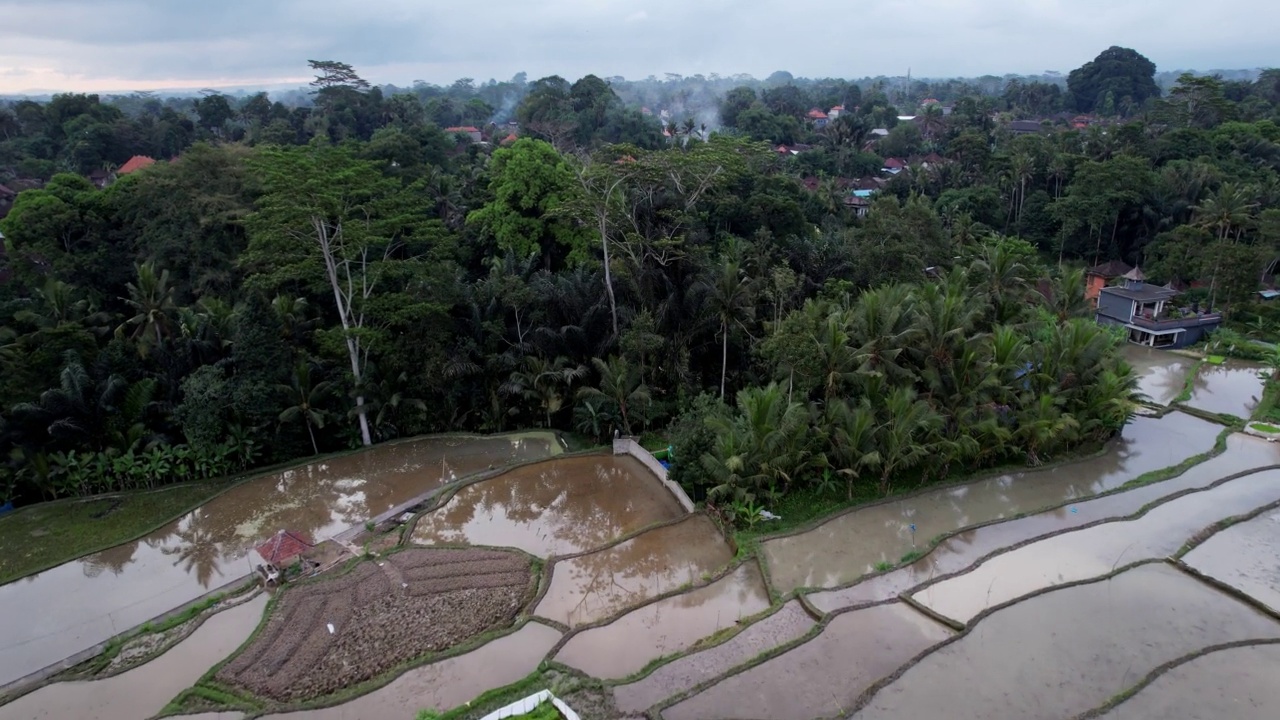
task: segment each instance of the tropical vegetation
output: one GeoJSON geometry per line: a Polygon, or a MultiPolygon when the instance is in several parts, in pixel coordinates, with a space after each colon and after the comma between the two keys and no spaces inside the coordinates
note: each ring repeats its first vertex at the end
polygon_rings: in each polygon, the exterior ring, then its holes
{"type": "Polygon", "coordinates": [[[0,277],[0,498],[23,502],[160,486],[425,432],[549,427],[603,441],[616,434],[666,433],[675,442],[676,476],[712,503],[757,503],[807,486],[878,492],[1008,461],[1042,462],[1115,433],[1126,420],[1132,381],[1115,354],[1118,341],[1089,322],[1081,266],[1115,257],[1141,263],[1152,277],[1187,283],[1246,323],[1267,314],[1247,303],[1279,245],[1280,73],[1268,69],[1249,81],[1187,75],[1154,93],[1142,57],[1124,53],[1065,81],[917,83],[679,78],[631,83],[594,77],[373,88],[343,63],[316,62],[312,93],[283,99],[208,95],[198,99],[69,95],[0,104],[0,184],[20,190],[7,209],[0,277]],[[905,171],[882,176],[864,217],[848,202],[850,181],[877,176],[889,156],[910,160],[905,171]],[[1049,115],[1041,132],[1014,136],[1006,120],[1049,115]],[[851,110],[820,128],[807,113],[841,104],[851,110]],[[162,160],[128,174],[117,171],[135,153],[162,160]],[[1089,127],[1073,128],[1072,114],[1089,111],[1089,127]]]}

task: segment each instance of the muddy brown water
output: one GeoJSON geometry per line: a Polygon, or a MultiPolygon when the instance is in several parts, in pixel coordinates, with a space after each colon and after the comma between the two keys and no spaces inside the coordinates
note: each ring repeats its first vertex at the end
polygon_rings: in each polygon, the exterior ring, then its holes
{"type": "Polygon", "coordinates": [[[55,683],[44,687],[0,708],[0,720],[70,719],[81,720],[137,720],[155,715],[181,691],[191,686],[208,670],[226,657],[250,636],[259,623],[268,598],[265,593],[256,598],[218,613],[209,618],[188,637],[151,662],[113,677],[96,681],[55,683]]]}
{"type": "Polygon", "coordinates": [[[749,561],[723,578],[707,586],[655,602],[633,611],[607,625],[583,631],[571,638],[553,659],[602,679],[622,678],[637,672],[655,659],[688,649],[701,639],[734,625],[741,619],[765,611],[770,603],[758,566],[749,561]]]}
{"type": "Polygon", "coordinates": [[[1186,555],[1183,560],[1187,565],[1246,594],[1280,614],[1280,510],[1266,512],[1251,520],[1233,525],[1214,535],[1186,555]]]}
{"type": "Polygon", "coordinates": [[[1280,666],[1280,645],[1264,645],[1220,650],[1191,660],[1164,673],[1135,695],[1102,716],[1105,720],[1271,720],[1280,717],[1280,666]]]}
{"type": "Polygon", "coordinates": [[[837,616],[817,637],[762,664],[728,678],[661,712],[664,720],[712,720],[731,717],[743,720],[802,720],[843,715],[869,686],[889,675],[914,656],[954,635],[950,630],[902,604],[895,603],[867,608],[837,616]]]}
{"type": "Polygon", "coordinates": [[[686,585],[699,583],[702,578],[727,565],[733,558],[733,552],[714,523],[705,515],[696,515],[676,524],[651,530],[606,550],[556,562],[552,569],[552,584],[534,614],[574,627],[613,616],[644,601],[686,585]]]}
{"type": "Polygon", "coordinates": [[[1249,419],[1261,398],[1265,381],[1258,374],[1264,369],[1263,365],[1232,359],[1228,359],[1223,365],[1206,363],[1202,365],[1193,383],[1192,393],[1187,405],[1208,412],[1232,415],[1242,419],[1249,419]]]}
{"type": "Polygon", "coordinates": [[[933,537],[969,526],[1107,491],[1149,471],[1169,467],[1211,449],[1222,427],[1177,411],[1160,418],[1136,417],[1102,456],[1047,469],[1011,473],[963,485],[936,490],[848,512],[802,534],[766,541],[762,547],[774,585],[782,594],[799,587],[830,587],[846,583],[873,571],[877,562],[897,563],[906,552],[926,547],[933,537]]]}
{"type": "Polygon", "coordinates": [[[774,613],[756,622],[725,642],[682,657],[659,667],[637,682],[613,687],[615,705],[624,713],[639,714],[664,700],[744,664],[765,651],[800,638],[814,627],[816,622],[794,599],[774,613]]]}
{"type": "Polygon", "coordinates": [[[1130,490],[1069,505],[1021,518],[962,532],[946,540],[925,557],[909,566],[871,578],[847,588],[810,594],[807,598],[817,607],[826,612],[859,604],[886,600],[935,577],[963,570],[988,554],[1024,541],[1105,519],[1132,515],[1148,504],[1183,490],[1206,487],[1226,477],[1269,465],[1280,464],[1280,446],[1242,434],[1228,436],[1226,452],[1191,468],[1177,477],[1130,490]]]}
{"type": "Polygon", "coordinates": [[[484,692],[516,682],[530,674],[561,636],[559,631],[536,622],[530,622],[514,633],[494,640],[468,653],[409,670],[383,688],[340,705],[324,709],[266,716],[270,720],[411,720],[422,708],[442,712],[471,701],[484,692]]]}
{"type": "Polygon", "coordinates": [[[1167,406],[1183,391],[1188,374],[1195,363],[1194,359],[1175,354],[1167,351],[1154,349],[1133,344],[1126,344],[1123,350],[1123,357],[1133,369],[1138,381],[1138,391],[1158,405],[1167,406]]]}
{"type": "Polygon", "coordinates": [[[330,458],[246,481],[151,535],[0,587],[0,614],[25,620],[0,624],[0,686],[75,654],[251,572],[256,559],[252,549],[284,527],[322,540],[461,476],[518,461],[541,458],[561,451],[557,438],[547,432],[498,437],[435,437],[381,445],[342,457],[330,458]]]}
{"type": "Polygon", "coordinates": [[[572,554],[591,550],[650,525],[678,518],[686,514],[674,497],[642,463],[633,457],[596,455],[563,458],[518,468],[502,475],[464,487],[440,509],[420,517],[412,539],[419,544],[462,544],[517,548],[541,557],[572,554]]]}
{"type": "MultiPolygon", "coordinates": [[[[1045,588],[1105,575],[1118,566],[1146,559],[1170,557],[1200,530],[1224,518],[1245,514],[1280,499],[1280,469],[1241,477],[1205,491],[1185,495],[1157,506],[1134,520],[1110,522],[1040,540],[992,558],[970,572],[929,586],[913,596],[915,600],[944,616],[966,623],[985,609],[1045,588]]],[[[1280,512],[1264,531],[1252,535],[1265,541],[1252,548],[1245,563],[1257,571],[1270,566],[1274,580],[1280,580],[1280,570],[1275,561],[1280,545],[1280,512]]],[[[1237,547],[1224,555],[1230,562],[1241,556],[1237,547]]]]}
{"type": "Polygon", "coordinates": [[[1210,587],[1163,563],[1136,567],[1107,581],[1058,589],[997,611],[976,623],[968,634],[928,655],[872,697],[868,705],[852,717],[863,719],[942,718],[957,720],[1000,718],[1067,718],[1099,706],[1162,664],[1219,643],[1280,637],[1280,623],[1252,607],[1210,587]]]}

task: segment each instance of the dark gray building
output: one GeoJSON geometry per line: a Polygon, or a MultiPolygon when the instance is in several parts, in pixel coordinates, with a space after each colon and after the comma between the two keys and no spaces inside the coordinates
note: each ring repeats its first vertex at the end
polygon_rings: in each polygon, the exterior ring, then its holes
{"type": "Polygon", "coordinates": [[[1130,342],[1156,348],[1180,348],[1194,344],[1221,324],[1222,316],[1217,313],[1204,312],[1199,309],[1179,306],[1175,300],[1179,292],[1167,286],[1147,285],[1140,269],[1135,268],[1123,276],[1123,286],[1103,287],[1099,293],[1096,319],[1100,324],[1119,325],[1127,329],[1130,342]]]}

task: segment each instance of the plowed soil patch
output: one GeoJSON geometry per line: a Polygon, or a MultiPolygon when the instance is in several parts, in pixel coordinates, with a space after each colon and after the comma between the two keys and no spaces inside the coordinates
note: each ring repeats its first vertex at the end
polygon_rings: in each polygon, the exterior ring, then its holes
{"type": "Polygon", "coordinates": [[[222,681],[275,701],[290,702],[314,698],[372,679],[415,657],[444,650],[490,629],[509,625],[533,592],[529,563],[524,556],[509,552],[477,550],[408,550],[385,558],[383,567],[371,561],[340,577],[288,588],[255,640],[217,674],[222,681]]]}

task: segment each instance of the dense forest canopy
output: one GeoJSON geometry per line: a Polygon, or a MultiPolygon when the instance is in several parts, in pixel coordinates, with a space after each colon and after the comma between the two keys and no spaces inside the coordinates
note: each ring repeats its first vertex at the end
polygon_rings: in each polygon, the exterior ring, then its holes
{"type": "Polygon", "coordinates": [[[1116,432],[1128,418],[1133,380],[1115,351],[1120,340],[1092,322],[1081,267],[1118,257],[1234,309],[1252,296],[1280,250],[1280,71],[1264,70],[1253,81],[1186,75],[1161,92],[1152,65],[1134,51],[1114,47],[1066,78],[1008,79],[990,84],[725,78],[630,82],[593,76],[392,89],[372,87],[344,62],[312,61],[317,78],[305,104],[208,94],[196,99],[71,95],[0,105],[0,263],[0,496],[28,501],[156,485],[424,432],[552,427],[596,438],[666,430],[676,445],[678,478],[698,494],[738,511],[796,488],[893,485],[1011,461],[1037,462],[1116,432]]]}

